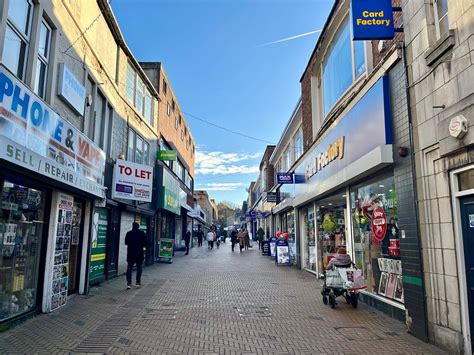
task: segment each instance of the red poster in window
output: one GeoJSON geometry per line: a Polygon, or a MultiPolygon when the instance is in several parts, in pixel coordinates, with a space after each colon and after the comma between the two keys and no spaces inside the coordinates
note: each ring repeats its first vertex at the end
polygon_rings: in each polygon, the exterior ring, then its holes
{"type": "Polygon", "coordinates": [[[373,210],[372,217],[372,229],[373,241],[376,242],[381,242],[384,238],[386,234],[387,228],[386,218],[384,210],[379,206],[378,206],[373,210]]]}

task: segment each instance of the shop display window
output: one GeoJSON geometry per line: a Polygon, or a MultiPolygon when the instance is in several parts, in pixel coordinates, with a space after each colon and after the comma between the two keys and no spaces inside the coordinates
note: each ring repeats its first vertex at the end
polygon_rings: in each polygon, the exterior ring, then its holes
{"type": "Polygon", "coordinates": [[[316,271],[317,258],[316,251],[315,225],[315,219],[314,208],[308,208],[303,210],[303,224],[305,240],[305,267],[311,270],[316,271]]]}
{"type": "Polygon", "coordinates": [[[354,231],[354,240],[353,247],[356,267],[362,269],[368,285],[367,291],[403,303],[402,267],[400,257],[400,247],[397,211],[397,199],[393,177],[389,177],[368,183],[362,184],[351,189],[350,197],[351,201],[351,214],[354,231]]]}
{"type": "Polygon", "coordinates": [[[288,238],[290,258],[290,263],[296,265],[297,261],[296,237],[295,232],[294,209],[281,215],[281,232],[288,233],[288,238]]]}
{"type": "Polygon", "coordinates": [[[0,259],[0,321],[31,310],[36,307],[40,252],[44,222],[45,200],[45,192],[13,183],[5,180],[2,185],[0,217],[0,246],[1,250],[0,259]]]}
{"type": "Polygon", "coordinates": [[[346,201],[344,193],[339,193],[318,202],[316,214],[317,222],[317,231],[319,247],[319,255],[320,257],[322,270],[325,270],[329,262],[335,255],[338,249],[347,247],[346,240],[346,221],[345,217],[346,213],[346,201]]]}

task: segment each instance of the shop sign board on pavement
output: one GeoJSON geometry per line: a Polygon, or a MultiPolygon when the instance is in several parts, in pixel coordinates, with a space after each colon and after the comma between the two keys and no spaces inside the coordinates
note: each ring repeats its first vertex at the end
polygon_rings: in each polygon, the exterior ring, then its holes
{"type": "Polygon", "coordinates": [[[290,252],[289,245],[287,241],[283,241],[279,240],[276,243],[276,259],[277,265],[289,265],[291,264],[290,259],[290,252]]]}
{"type": "Polygon", "coordinates": [[[277,175],[277,184],[293,184],[294,182],[294,178],[293,173],[288,173],[278,172],[277,175]]]}
{"type": "Polygon", "coordinates": [[[162,161],[176,161],[177,159],[177,151],[173,150],[159,150],[157,153],[157,160],[162,161]]]}
{"type": "Polygon", "coordinates": [[[270,247],[270,251],[269,256],[274,257],[276,256],[276,243],[278,239],[279,238],[273,237],[271,239],[270,237],[269,243],[270,247]]]}
{"type": "Polygon", "coordinates": [[[174,239],[167,239],[163,238],[160,240],[159,249],[159,258],[166,259],[170,260],[168,261],[170,262],[173,256],[173,251],[174,239]]]}
{"type": "Polygon", "coordinates": [[[351,14],[353,34],[353,40],[386,40],[393,39],[395,34],[393,14],[392,4],[392,0],[351,0],[351,14]]]}
{"type": "Polygon", "coordinates": [[[108,224],[108,210],[105,208],[94,208],[92,222],[92,235],[90,257],[90,267],[89,282],[92,283],[105,277],[105,273],[106,248],[108,224]]]}
{"type": "Polygon", "coordinates": [[[269,254],[269,247],[270,249],[269,241],[262,241],[261,246],[262,256],[268,256],[269,254]]]}
{"type": "Polygon", "coordinates": [[[153,167],[147,165],[139,164],[119,159],[117,159],[114,169],[112,189],[112,198],[116,198],[130,200],[146,202],[152,202],[153,178],[153,167]]]}
{"type": "Polygon", "coordinates": [[[105,168],[105,153],[85,135],[76,128],[69,122],[60,117],[52,108],[11,74],[4,66],[0,64],[0,135],[16,144],[7,148],[2,144],[1,158],[23,167],[100,197],[105,198],[104,178],[105,168]]]}

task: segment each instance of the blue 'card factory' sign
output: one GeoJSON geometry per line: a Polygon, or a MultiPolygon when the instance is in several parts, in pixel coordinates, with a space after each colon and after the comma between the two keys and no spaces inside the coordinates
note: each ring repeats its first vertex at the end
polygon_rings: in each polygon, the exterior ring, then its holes
{"type": "Polygon", "coordinates": [[[382,40],[393,39],[395,31],[393,17],[392,0],[351,0],[351,12],[353,31],[353,40],[382,40]]]}

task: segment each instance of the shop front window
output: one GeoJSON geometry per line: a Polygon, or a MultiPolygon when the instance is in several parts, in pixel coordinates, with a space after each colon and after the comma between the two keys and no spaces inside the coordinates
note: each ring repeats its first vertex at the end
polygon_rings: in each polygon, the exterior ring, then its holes
{"type": "Polygon", "coordinates": [[[336,194],[319,201],[318,200],[316,213],[317,225],[317,232],[319,247],[319,254],[322,270],[325,270],[329,262],[335,255],[339,249],[347,249],[346,217],[346,198],[344,192],[341,192],[336,194]]]}
{"type": "Polygon", "coordinates": [[[403,303],[402,267],[400,257],[399,231],[397,213],[397,199],[393,176],[368,183],[362,184],[351,189],[351,214],[354,231],[354,261],[357,267],[362,269],[368,285],[367,291],[399,302],[403,303]]]}
{"type": "Polygon", "coordinates": [[[316,255],[316,246],[315,231],[314,208],[308,208],[303,211],[303,224],[302,226],[305,239],[305,267],[311,270],[316,271],[317,258],[316,255]]]}
{"type": "Polygon", "coordinates": [[[45,192],[5,181],[2,186],[0,218],[0,245],[1,249],[0,260],[0,321],[28,311],[36,307],[40,252],[44,222],[45,192]]]}

